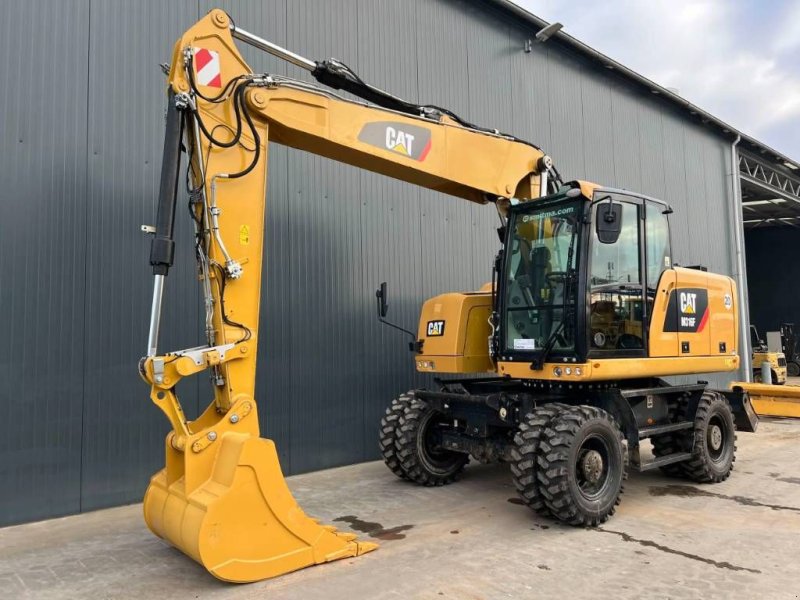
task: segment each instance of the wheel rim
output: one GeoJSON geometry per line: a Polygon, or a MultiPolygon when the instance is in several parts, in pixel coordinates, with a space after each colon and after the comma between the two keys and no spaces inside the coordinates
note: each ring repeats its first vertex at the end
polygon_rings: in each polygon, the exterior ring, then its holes
{"type": "Polygon", "coordinates": [[[714,415],[709,421],[709,423],[706,434],[706,442],[709,455],[712,461],[716,463],[723,461],[726,451],[730,434],[726,422],[717,415],[714,415]]]}
{"type": "Polygon", "coordinates": [[[445,472],[451,469],[456,460],[462,457],[461,455],[445,449],[441,447],[441,434],[436,417],[437,413],[432,410],[421,419],[419,434],[417,439],[418,447],[418,452],[420,460],[428,471],[433,472],[445,472]]]}
{"type": "Polygon", "coordinates": [[[576,455],[574,466],[577,484],[581,494],[588,500],[593,500],[602,495],[609,483],[611,468],[611,449],[607,441],[597,434],[593,434],[584,439],[576,455]]]}

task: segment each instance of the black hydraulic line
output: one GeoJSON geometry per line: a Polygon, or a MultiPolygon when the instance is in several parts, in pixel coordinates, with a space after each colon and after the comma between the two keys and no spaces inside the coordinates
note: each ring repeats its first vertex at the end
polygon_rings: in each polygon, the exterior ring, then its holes
{"type": "Polygon", "coordinates": [[[348,66],[334,60],[317,61],[317,66],[311,73],[319,83],[335,89],[342,89],[378,106],[404,113],[419,116],[424,108],[418,105],[404,100],[372,86],[360,79],[348,66]]]}
{"type": "Polygon", "coordinates": [[[310,72],[318,82],[334,89],[341,89],[383,108],[415,116],[446,115],[464,127],[480,132],[503,136],[513,141],[527,145],[541,151],[540,147],[532,143],[498,131],[477,125],[463,119],[450,110],[434,105],[421,105],[404,100],[365,82],[349,67],[335,58],[322,61],[316,61],[316,67],[310,72]]]}
{"type": "Polygon", "coordinates": [[[166,275],[174,260],[174,231],[175,213],[180,172],[181,148],[184,118],[182,109],[177,106],[174,93],[170,90],[168,103],[159,192],[156,227],[156,231],[151,243],[150,261],[154,275],[166,275]]]}

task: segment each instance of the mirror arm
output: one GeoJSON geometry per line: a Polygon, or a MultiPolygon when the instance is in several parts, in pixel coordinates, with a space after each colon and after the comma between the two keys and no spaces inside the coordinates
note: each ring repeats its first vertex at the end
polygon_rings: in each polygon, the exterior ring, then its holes
{"type": "Polygon", "coordinates": [[[382,317],[379,317],[379,322],[390,327],[402,332],[410,336],[413,341],[409,343],[409,350],[417,353],[421,353],[423,345],[424,340],[418,340],[414,333],[402,327],[392,323],[386,320],[382,317]]]}
{"type": "Polygon", "coordinates": [[[376,291],[376,296],[378,320],[383,324],[409,335],[413,341],[409,343],[409,350],[421,354],[424,340],[418,340],[414,333],[385,319],[385,316],[388,310],[388,305],[386,301],[386,284],[384,281],[376,291]]]}

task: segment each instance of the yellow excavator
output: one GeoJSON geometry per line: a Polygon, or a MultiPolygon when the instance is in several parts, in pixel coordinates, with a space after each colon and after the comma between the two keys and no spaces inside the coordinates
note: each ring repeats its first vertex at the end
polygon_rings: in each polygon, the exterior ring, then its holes
{"type": "MultiPolygon", "coordinates": [[[[445,108],[410,103],[367,84],[340,60],[310,61],[240,28],[222,10],[212,10],[177,40],[168,72],[168,105],[156,226],[144,228],[153,234],[150,257],[154,280],[148,350],[138,367],[154,401],[172,425],[165,442],[166,466],[153,476],[143,501],[147,526],[223,580],[247,583],[316,564],[361,555],[377,547],[308,517],[295,502],[283,478],[273,442],[259,437],[255,381],[269,142],[297,148],[479,204],[493,204],[499,215],[502,249],[487,265],[492,281],[479,291],[440,295],[425,302],[416,335],[409,345],[418,371],[439,375],[435,390],[413,390],[392,401],[380,426],[380,450],[389,468],[399,477],[425,486],[454,482],[469,459],[508,462],[521,499],[535,510],[574,525],[598,525],[615,512],[629,465],[638,470],[655,468],[703,482],[719,482],[729,477],[735,453],[735,430],[754,431],[758,421],[743,390],[711,390],[705,382],[670,384],[661,377],[738,370],[737,290],[731,278],[673,264],[668,223],[669,208],[663,201],[583,182],[563,182],[549,157],[539,147],[506,134],[473,125],[445,108]],[[174,227],[182,148],[186,149],[189,211],[194,224],[196,265],[205,304],[205,346],[159,353],[158,337],[165,280],[174,258],[174,227]],[[249,44],[309,71],[317,83],[251,72],[233,40],[249,44]],[[202,372],[209,373],[212,401],[196,420],[187,420],[175,391],[179,381],[202,372]],[[653,456],[640,451],[641,441],[650,439],[653,456]]],[[[383,284],[376,294],[379,319],[387,323],[387,287],[383,284]]]]}

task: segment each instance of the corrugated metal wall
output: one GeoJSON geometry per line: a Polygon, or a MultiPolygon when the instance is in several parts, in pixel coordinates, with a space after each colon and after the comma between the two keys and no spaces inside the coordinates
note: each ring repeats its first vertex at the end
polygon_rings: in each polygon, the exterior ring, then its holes
{"type": "MultiPolygon", "coordinates": [[[[338,56],[368,80],[407,98],[446,106],[476,122],[509,131],[545,147],[568,178],[587,178],[665,198],[674,205],[673,226],[676,259],[684,263],[703,263],[720,272],[731,273],[726,166],[729,162],[727,143],[672,112],[653,97],[633,94],[625,83],[548,44],[521,51],[531,32],[477,3],[452,0],[313,0],[229,1],[18,0],[6,4],[0,31],[0,192],[4,209],[0,227],[0,306],[9,336],[0,349],[0,482],[0,525],[139,500],[150,474],[161,465],[166,423],[135,371],[145,347],[151,280],[147,259],[149,240],[138,232],[139,224],[153,222],[162,141],[164,93],[159,63],[168,60],[174,38],[216,3],[248,29],[313,58],[338,56]]],[[[375,427],[390,397],[423,381],[414,373],[404,337],[377,324],[374,315],[374,287],[383,279],[390,283],[391,318],[414,328],[422,299],[444,291],[473,289],[488,280],[497,244],[495,212],[296,151],[271,147],[260,368],[257,385],[264,434],[276,440],[285,472],[292,473],[376,458],[375,427]]],[[[178,267],[170,273],[162,347],[175,349],[199,343],[198,295],[192,273],[188,218],[182,220],[178,232],[178,267]]],[[[303,76],[299,71],[246,48],[253,70],[303,76]]],[[[208,397],[201,377],[180,391],[190,417],[208,397]]]]}

